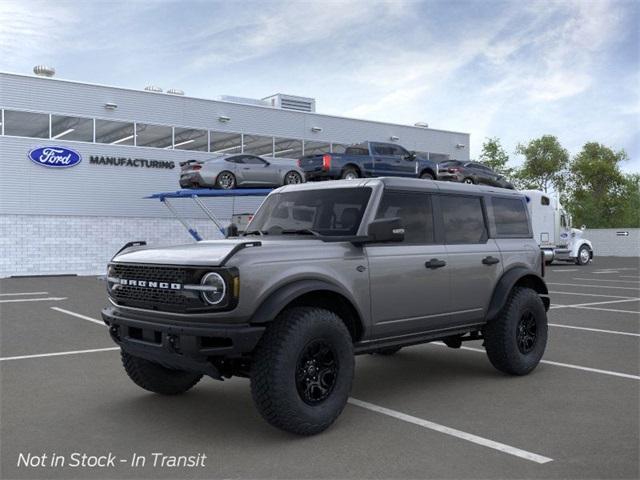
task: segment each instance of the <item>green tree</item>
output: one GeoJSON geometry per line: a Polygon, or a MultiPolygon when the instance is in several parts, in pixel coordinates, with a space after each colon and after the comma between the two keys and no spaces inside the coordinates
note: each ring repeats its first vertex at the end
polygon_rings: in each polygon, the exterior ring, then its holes
{"type": "Polygon", "coordinates": [[[572,160],[569,170],[569,177],[567,197],[567,207],[572,214],[576,225],[585,224],[593,228],[624,227],[636,227],[640,225],[640,194],[638,190],[639,175],[625,175],[621,172],[619,163],[627,159],[626,153],[622,150],[616,152],[604,145],[594,142],[589,142],[584,145],[582,149],[572,160]]]}
{"type": "Polygon", "coordinates": [[[517,173],[517,184],[521,186],[531,187],[542,190],[547,193],[552,186],[557,191],[562,191],[565,186],[565,179],[566,169],[569,162],[569,154],[567,150],[563,148],[556,137],[551,135],[544,135],[541,137],[530,141],[526,144],[519,144],[516,149],[516,153],[524,156],[525,160],[522,166],[517,173]]]}
{"type": "Polygon", "coordinates": [[[483,144],[481,153],[479,157],[480,162],[491,168],[495,171],[504,175],[512,175],[513,169],[507,166],[509,160],[509,156],[501,145],[500,140],[496,137],[492,137],[490,138],[486,138],[483,144]]]}

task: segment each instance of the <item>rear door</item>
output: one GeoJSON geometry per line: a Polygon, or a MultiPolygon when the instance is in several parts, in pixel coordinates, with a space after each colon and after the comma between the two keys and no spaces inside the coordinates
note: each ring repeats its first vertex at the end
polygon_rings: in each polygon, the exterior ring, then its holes
{"type": "Polygon", "coordinates": [[[374,167],[374,176],[394,176],[394,166],[396,159],[394,155],[394,150],[389,145],[376,143],[371,143],[371,151],[374,167]]]}
{"type": "Polygon", "coordinates": [[[449,194],[439,194],[438,200],[443,228],[451,280],[450,300],[451,304],[451,325],[465,325],[483,321],[495,286],[503,271],[499,249],[494,239],[489,237],[486,210],[483,197],[479,195],[449,194]]]}
{"type": "Polygon", "coordinates": [[[370,244],[365,247],[369,265],[371,309],[373,325],[372,333],[376,338],[389,337],[434,330],[447,326],[449,319],[449,279],[450,271],[445,247],[438,240],[434,227],[432,196],[426,192],[404,192],[385,190],[376,218],[388,218],[399,217],[405,229],[405,240],[400,243],[370,244]]]}

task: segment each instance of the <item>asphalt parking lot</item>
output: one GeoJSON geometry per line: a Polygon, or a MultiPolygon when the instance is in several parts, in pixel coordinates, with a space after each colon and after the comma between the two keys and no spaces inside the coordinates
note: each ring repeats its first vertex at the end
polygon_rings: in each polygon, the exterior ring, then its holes
{"type": "Polygon", "coordinates": [[[265,423],[254,408],[246,378],[222,382],[206,379],[184,396],[164,397],[141,391],[127,377],[98,313],[105,303],[104,283],[93,277],[14,278],[0,281],[1,478],[486,478],[639,478],[640,332],[640,262],[639,258],[600,258],[586,267],[564,264],[549,266],[546,279],[551,293],[549,344],[542,364],[529,376],[514,378],[498,373],[490,364],[479,342],[468,342],[458,351],[434,343],[404,349],[394,357],[359,356],[351,402],[333,427],[319,436],[302,438],[283,433],[265,423]],[[152,454],[207,456],[204,467],[152,467],[152,454]],[[112,452],[118,459],[112,467],[71,467],[68,460],[73,452],[101,455],[112,452]],[[43,466],[18,466],[21,453],[37,464],[37,456],[48,454],[43,466]],[[48,465],[58,454],[68,459],[64,467],[48,465]],[[133,454],[147,459],[145,466],[134,466],[133,454]]]}

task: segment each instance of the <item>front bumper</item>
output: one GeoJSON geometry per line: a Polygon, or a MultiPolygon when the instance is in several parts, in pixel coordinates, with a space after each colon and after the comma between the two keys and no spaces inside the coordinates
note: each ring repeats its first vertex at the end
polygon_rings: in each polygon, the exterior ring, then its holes
{"type": "Polygon", "coordinates": [[[188,323],[183,320],[150,320],[140,317],[138,313],[125,312],[113,305],[102,309],[102,317],[109,330],[112,339],[127,353],[158,363],[170,368],[207,374],[215,378],[222,378],[212,360],[223,358],[239,358],[253,351],[264,332],[265,327],[246,324],[201,324],[188,323]]]}

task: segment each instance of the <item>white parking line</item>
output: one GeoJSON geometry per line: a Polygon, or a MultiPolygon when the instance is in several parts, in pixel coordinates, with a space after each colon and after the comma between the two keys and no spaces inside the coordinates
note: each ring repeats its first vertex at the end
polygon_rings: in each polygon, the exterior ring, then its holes
{"type": "Polygon", "coordinates": [[[0,293],[0,296],[15,296],[34,295],[48,295],[48,292],[21,292],[19,293],[0,293]]]}
{"type": "Polygon", "coordinates": [[[619,280],[599,279],[593,279],[577,277],[574,277],[573,280],[577,280],[596,281],[600,282],[621,283],[640,283],[640,281],[638,280],[619,280]]]}
{"type": "MultiPolygon", "coordinates": [[[[616,377],[627,378],[640,381],[640,376],[618,372],[599,369],[577,365],[545,360],[540,360],[540,363],[546,364],[590,372],[603,374],[616,377]]],[[[486,353],[487,352],[483,349],[462,346],[460,349],[465,350],[482,353],[486,353]]],[[[438,342],[432,342],[431,345],[446,346],[444,343],[438,342]]]]}
{"type": "Polygon", "coordinates": [[[629,299],[636,298],[634,297],[621,296],[613,295],[608,295],[588,293],[574,292],[551,291],[550,290],[549,295],[553,294],[568,295],[573,295],[593,297],[605,297],[610,298],[629,299]]]}
{"type": "Polygon", "coordinates": [[[527,451],[498,442],[429,421],[380,406],[353,398],[349,398],[348,402],[353,405],[403,421],[429,429],[471,442],[486,447],[540,464],[544,464],[553,461],[553,459],[527,451]]]}
{"type": "Polygon", "coordinates": [[[80,314],[67,310],[57,307],[49,307],[53,310],[72,316],[103,326],[104,328],[106,325],[104,322],[87,316],[80,314]]]}
{"type": "Polygon", "coordinates": [[[595,288],[618,289],[623,289],[636,291],[640,290],[640,287],[633,288],[631,287],[610,286],[594,285],[577,284],[571,283],[559,283],[547,282],[547,285],[554,285],[569,286],[584,287],[595,288]]]}
{"type": "Polygon", "coordinates": [[[620,335],[640,337],[640,334],[636,333],[616,331],[602,329],[583,327],[568,325],[549,323],[548,325],[553,327],[562,328],[573,329],[587,331],[600,333],[615,334],[620,335]]]}
{"type": "Polygon", "coordinates": [[[614,300],[597,302],[593,302],[587,303],[566,305],[560,304],[555,304],[550,307],[550,309],[565,308],[571,308],[588,307],[596,305],[601,305],[615,303],[622,303],[640,300],[640,298],[628,298],[626,299],[614,300]]]}
{"type": "Polygon", "coordinates": [[[633,314],[640,315],[640,312],[631,310],[627,310],[613,309],[595,307],[587,306],[577,306],[573,308],[592,310],[604,311],[611,312],[620,313],[633,314]]]}
{"type": "Polygon", "coordinates": [[[50,353],[29,355],[18,356],[8,357],[4,357],[0,358],[0,361],[7,361],[27,359],[36,358],[49,357],[71,355],[90,353],[118,350],[121,349],[118,347],[107,347],[109,348],[90,349],[86,350],[70,351],[50,353]]]}
{"type": "Polygon", "coordinates": [[[8,303],[27,302],[48,301],[58,301],[65,300],[68,298],[66,297],[48,297],[47,298],[43,298],[21,299],[6,299],[0,300],[0,303],[8,303]]]}

